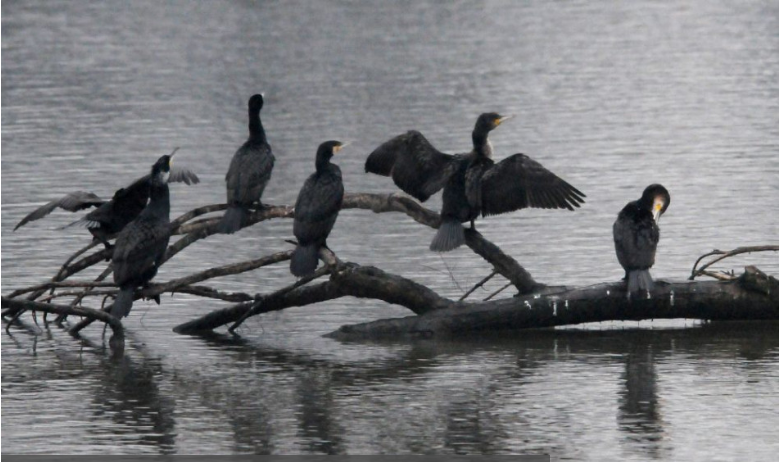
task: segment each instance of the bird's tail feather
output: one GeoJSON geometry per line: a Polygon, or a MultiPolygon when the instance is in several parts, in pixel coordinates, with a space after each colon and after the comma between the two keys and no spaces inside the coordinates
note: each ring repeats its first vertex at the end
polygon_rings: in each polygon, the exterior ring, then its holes
{"type": "Polygon", "coordinates": [[[290,270],[293,275],[299,277],[307,276],[315,271],[317,267],[319,246],[314,244],[306,245],[305,246],[299,245],[295,249],[290,262],[290,270]]]}
{"type": "Polygon", "coordinates": [[[654,286],[654,282],[651,276],[649,269],[643,269],[639,270],[632,270],[628,271],[628,275],[627,290],[629,294],[633,294],[639,291],[648,291],[652,290],[654,286]]]}
{"type": "Polygon", "coordinates": [[[134,288],[128,289],[120,289],[111,309],[111,314],[116,318],[120,319],[126,316],[130,313],[134,299],[134,288]]]}
{"type": "Polygon", "coordinates": [[[466,243],[465,240],[464,229],[460,223],[456,221],[443,221],[430,245],[430,250],[440,252],[450,251],[466,243]]]}
{"type": "Polygon", "coordinates": [[[245,222],[249,211],[245,207],[231,205],[228,208],[221,221],[218,229],[220,233],[228,234],[232,234],[241,229],[242,226],[245,222]]]}

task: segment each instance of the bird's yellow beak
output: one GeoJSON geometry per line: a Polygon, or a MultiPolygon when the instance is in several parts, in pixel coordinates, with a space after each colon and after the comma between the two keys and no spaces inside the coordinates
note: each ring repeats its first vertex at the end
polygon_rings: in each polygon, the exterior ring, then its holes
{"type": "Polygon", "coordinates": [[[173,158],[174,156],[180,148],[181,147],[175,147],[175,148],[169,156],[169,167],[171,167],[173,162],[173,158]]]}
{"type": "Polygon", "coordinates": [[[657,223],[660,217],[662,208],[664,203],[662,199],[658,198],[656,198],[654,202],[653,209],[652,211],[654,220],[657,223]]]}
{"type": "Polygon", "coordinates": [[[333,154],[336,154],[346,147],[352,143],[351,141],[335,146],[333,149],[333,154]]]}
{"type": "Polygon", "coordinates": [[[499,125],[508,120],[513,118],[515,115],[512,114],[512,115],[503,116],[494,120],[494,123],[495,127],[499,126],[499,125]]]}

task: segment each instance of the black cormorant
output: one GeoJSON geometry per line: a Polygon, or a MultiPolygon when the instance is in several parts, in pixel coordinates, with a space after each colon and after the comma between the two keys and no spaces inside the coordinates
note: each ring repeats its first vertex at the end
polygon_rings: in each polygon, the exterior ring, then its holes
{"type": "MultiPolygon", "coordinates": [[[[98,207],[80,219],[66,226],[69,227],[77,225],[86,226],[95,239],[103,243],[108,248],[112,247],[107,241],[112,238],[141,213],[149,199],[149,191],[150,175],[147,174],[126,187],[120,189],[115,192],[111,200],[103,200],[93,193],[81,191],[72,192],[57,200],[52,201],[30,213],[16,225],[15,230],[30,222],[43,218],[58,207],[73,212],[92,207],[98,207]]],[[[185,168],[171,168],[168,182],[183,182],[188,185],[200,183],[196,174],[185,168]]],[[[167,156],[173,156],[176,151],[167,156]]]]}
{"type": "Polygon", "coordinates": [[[119,288],[118,295],[112,306],[111,313],[114,317],[121,318],[128,315],[132,307],[134,292],[137,287],[145,285],[155,276],[167,249],[170,236],[170,221],[169,216],[170,208],[168,183],[170,172],[171,157],[165,154],[153,165],[148,183],[150,201],[136,219],[131,222],[119,233],[114,247],[112,259],[114,282],[119,288]]]}
{"type": "Polygon", "coordinates": [[[652,184],[645,189],[641,198],[626,205],[620,212],[613,226],[613,234],[617,258],[626,272],[624,279],[627,283],[627,292],[629,296],[638,291],[650,291],[653,287],[653,281],[649,271],[654,263],[659,234],[658,219],[666,210],[670,203],[670,196],[668,192],[662,185],[652,184]]]}
{"type": "Polygon", "coordinates": [[[255,203],[260,201],[262,194],[270,179],[274,164],[275,158],[267,141],[260,117],[260,113],[264,102],[262,95],[256,94],[249,99],[248,105],[249,127],[249,139],[235,152],[226,176],[228,208],[219,226],[220,232],[228,234],[234,233],[242,227],[248,214],[248,209],[255,203]]]}
{"type": "Polygon", "coordinates": [[[315,271],[317,266],[319,249],[326,246],[326,240],[335,222],[341,207],[344,191],[340,167],[330,162],[331,157],[341,150],[346,144],[336,141],[328,141],[321,144],[318,148],[316,156],[316,172],[307,179],[299,193],[295,206],[293,230],[298,242],[290,263],[290,269],[293,275],[300,277],[308,275],[315,271]]]}
{"type": "Polygon", "coordinates": [[[452,156],[439,152],[418,131],[410,131],[394,138],[381,145],[369,156],[365,165],[366,171],[391,177],[400,188],[423,202],[443,187],[443,203],[441,211],[441,224],[430,246],[433,251],[449,251],[464,244],[464,230],[461,224],[470,220],[472,229],[477,215],[494,215],[528,207],[573,209],[583,202],[584,194],[524,154],[516,154],[495,165],[492,159],[492,146],[488,139],[489,132],[511,117],[504,117],[496,113],[483,113],[477,120],[472,134],[473,150],[466,154],[452,156]]]}

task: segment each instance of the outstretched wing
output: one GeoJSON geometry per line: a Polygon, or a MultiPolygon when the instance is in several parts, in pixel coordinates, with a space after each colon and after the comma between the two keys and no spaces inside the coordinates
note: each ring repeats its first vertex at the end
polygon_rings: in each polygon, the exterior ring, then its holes
{"type": "Polygon", "coordinates": [[[186,185],[197,184],[201,181],[196,174],[190,170],[186,168],[182,167],[177,167],[171,166],[170,173],[168,182],[184,182],[186,185]]]}
{"type": "Polygon", "coordinates": [[[51,213],[55,209],[59,207],[67,211],[74,212],[91,207],[101,205],[106,202],[91,192],[77,191],[66,194],[61,198],[48,203],[35,210],[26,216],[15,226],[14,231],[29,222],[40,219],[51,213]]]}
{"type": "Polygon", "coordinates": [[[523,208],[536,208],[555,209],[560,208],[572,210],[584,202],[585,195],[580,191],[544,167],[539,163],[525,155],[520,153],[507,158],[493,166],[484,173],[481,181],[482,203],[482,214],[486,216],[500,214],[523,208]]]}
{"type": "Polygon", "coordinates": [[[391,176],[396,185],[407,193],[424,202],[432,195],[442,189],[448,179],[456,169],[455,157],[441,152],[434,148],[420,132],[412,130],[389,140],[381,145],[370,154],[365,164],[365,171],[385,176],[391,176]]]}

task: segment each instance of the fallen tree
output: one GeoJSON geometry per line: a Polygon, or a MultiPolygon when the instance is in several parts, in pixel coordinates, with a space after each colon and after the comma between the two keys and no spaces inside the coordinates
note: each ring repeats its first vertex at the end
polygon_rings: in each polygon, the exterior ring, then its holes
{"type": "MultiPolygon", "coordinates": [[[[163,293],[182,293],[236,303],[174,327],[178,333],[204,333],[226,326],[232,332],[250,317],[291,307],[304,306],[347,296],[380,300],[409,308],[416,316],[383,320],[343,327],[329,336],[345,340],[360,339],[464,336],[471,333],[548,327],[589,322],[662,318],[690,318],[716,320],[737,319],[778,319],[778,280],[750,266],[739,276],[716,273],[707,268],[722,259],[742,252],[777,251],[778,246],[748,247],[728,252],[713,251],[701,257],[720,255],[698,269],[695,263],[691,279],[703,274],[720,280],[713,281],[658,282],[649,295],[628,297],[622,282],[606,283],[578,288],[546,286],[539,283],[514,259],[474,230],[466,230],[466,245],[492,266],[493,272],[456,301],[442,297],[429,288],[404,277],[388,273],[378,268],[340,261],[330,250],[322,249],[320,255],[324,265],[313,274],[277,291],[264,295],[241,292],[229,293],[199,283],[217,277],[237,274],[291,259],[291,251],[283,251],[257,259],[199,271],[188,276],[163,283],[153,283],[136,291],[135,298],[152,298],[163,293]],[[497,274],[503,277],[519,291],[515,297],[489,301],[497,292],[483,301],[468,300],[472,292],[497,274]]],[[[102,281],[112,273],[110,263],[97,279],[89,281],[67,280],[76,274],[105,262],[111,252],[101,250],[75,260],[94,247],[94,243],[71,256],[52,279],[37,285],[16,290],[2,298],[3,316],[8,322],[7,329],[26,311],[59,314],[56,322],[62,324],[68,316],[79,316],[82,320],[68,329],[74,336],[96,319],[106,323],[113,329],[112,347],[120,347],[123,335],[122,324],[104,311],[106,299],[116,295],[117,287],[102,281]],[[101,309],[84,306],[83,302],[101,299],[101,309]],[[52,303],[65,298],[72,299],[68,305],[52,303]]],[[[422,225],[437,229],[440,220],[438,214],[405,195],[360,194],[345,194],[343,209],[363,209],[378,213],[401,212],[422,225]]],[[[201,217],[207,214],[225,210],[226,204],[204,206],[191,211],[172,222],[172,235],[181,236],[167,251],[165,261],[199,240],[217,233],[218,217],[201,217]]],[[[292,206],[266,206],[251,214],[246,227],[265,220],[292,218],[292,206]]]]}

